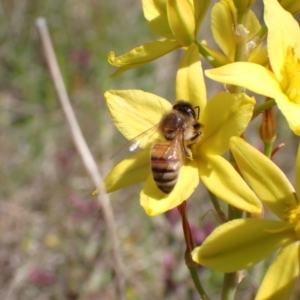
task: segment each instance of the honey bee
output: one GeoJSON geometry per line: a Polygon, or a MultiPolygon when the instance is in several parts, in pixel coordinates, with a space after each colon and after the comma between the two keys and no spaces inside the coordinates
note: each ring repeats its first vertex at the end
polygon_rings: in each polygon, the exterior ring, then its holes
{"type": "Polygon", "coordinates": [[[152,146],[150,153],[150,162],[153,178],[158,188],[164,193],[169,194],[174,188],[177,182],[180,170],[185,158],[193,160],[191,147],[198,140],[202,133],[200,129],[202,125],[197,121],[196,112],[190,103],[182,100],[176,102],[171,111],[163,116],[160,123],[146,131],[129,142],[130,144],[129,150],[133,151],[138,147],[142,140],[144,140],[153,133],[156,129],[164,139],[161,141],[156,141],[152,146]]]}

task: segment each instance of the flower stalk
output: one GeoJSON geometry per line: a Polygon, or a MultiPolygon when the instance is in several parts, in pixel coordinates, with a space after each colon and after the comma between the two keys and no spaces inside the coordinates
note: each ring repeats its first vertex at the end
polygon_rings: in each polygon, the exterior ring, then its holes
{"type": "Polygon", "coordinates": [[[209,300],[209,298],[206,293],[201,283],[197,269],[198,265],[193,261],[191,257],[191,253],[194,248],[194,243],[191,231],[186,212],[186,202],[181,203],[177,208],[180,214],[182,222],[182,225],[184,236],[186,246],[185,255],[185,261],[186,265],[188,268],[195,286],[198,292],[201,297],[201,299],[209,300]]]}
{"type": "Polygon", "coordinates": [[[223,290],[222,288],[221,300],[232,300],[234,299],[238,283],[239,283],[238,278],[238,274],[237,272],[234,272],[230,273],[224,273],[223,290]]]}

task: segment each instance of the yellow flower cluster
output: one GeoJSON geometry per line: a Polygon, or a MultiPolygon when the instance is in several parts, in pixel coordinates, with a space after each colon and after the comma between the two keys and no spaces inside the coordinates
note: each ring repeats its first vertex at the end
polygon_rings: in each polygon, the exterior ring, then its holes
{"type": "Polygon", "coordinates": [[[271,255],[274,251],[279,250],[264,278],[255,299],[289,299],[299,273],[300,203],[300,149],[295,160],[296,172],[296,191],[283,173],[270,159],[276,134],[276,119],[272,106],[277,106],[287,121],[289,127],[295,135],[300,135],[300,28],[293,15],[284,9],[290,7],[293,14],[299,11],[299,1],[295,1],[289,6],[286,1],[263,0],[265,24],[261,24],[250,8],[255,1],[245,0],[221,0],[214,5],[211,12],[211,23],[213,38],[221,50],[215,50],[204,42],[197,41],[198,31],[210,5],[209,0],[142,0],[144,15],[151,29],[163,38],[146,43],[118,57],[112,51],[108,57],[109,63],[120,68],[111,76],[117,76],[126,71],[143,65],[179,48],[184,50],[177,72],[175,86],[176,101],[172,103],[156,95],[139,90],[112,90],[105,92],[108,111],[116,127],[129,141],[129,147],[132,152],[138,147],[141,151],[131,155],[116,165],[106,177],[105,182],[107,192],[112,192],[144,181],[140,197],[140,204],[149,216],[155,216],[179,206],[193,194],[200,180],[217,199],[225,201],[229,206],[248,213],[247,217],[232,218],[215,229],[202,245],[192,249],[191,256],[194,262],[218,271],[229,273],[248,268],[271,255]],[[263,112],[263,120],[259,134],[265,146],[265,155],[241,138],[250,121],[263,112]],[[206,90],[200,58],[208,61],[214,68],[204,72],[207,77],[226,85],[226,91],[220,92],[207,101],[206,90]],[[264,103],[256,104],[255,98],[247,95],[245,89],[267,97],[264,103]],[[263,219],[263,205],[280,220],[263,219]],[[222,156],[228,149],[234,159],[236,166],[222,156]],[[262,42],[266,39],[266,47],[262,42]]]}

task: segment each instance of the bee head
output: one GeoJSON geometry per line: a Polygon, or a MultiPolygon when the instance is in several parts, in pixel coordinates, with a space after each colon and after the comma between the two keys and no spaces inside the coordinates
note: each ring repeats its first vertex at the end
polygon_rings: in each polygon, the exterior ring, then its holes
{"type": "Polygon", "coordinates": [[[193,118],[194,119],[196,119],[196,116],[195,111],[193,107],[190,103],[183,100],[180,100],[176,102],[173,107],[173,110],[179,111],[179,112],[183,113],[183,114],[193,118]]]}

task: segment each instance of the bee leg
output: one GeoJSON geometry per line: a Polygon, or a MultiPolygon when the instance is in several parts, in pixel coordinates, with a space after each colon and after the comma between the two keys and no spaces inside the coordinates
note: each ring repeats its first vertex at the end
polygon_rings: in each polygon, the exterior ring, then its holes
{"type": "Polygon", "coordinates": [[[192,152],[190,147],[194,144],[195,144],[197,140],[202,134],[201,130],[200,132],[199,130],[195,135],[190,138],[189,140],[185,141],[184,150],[185,155],[188,159],[193,160],[192,152]]]}
{"type": "Polygon", "coordinates": [[[191,149],[188,147],[184,147],[184,150],[186,158],[189,158],[187,159],[193,160],[193,157],[191,149]]]}
{"type": "MultiPolygon", "coordinates": [[[[197,142],[197,140],[202,134],[202,132],[198,132],[188,140],[185,141],[185,145],[188,147],[190,147],[197,142]]],[[[186,154],[189,151],[185,149],[184,150],[186,154]]]]}
{"type": "Polygon", "coordinates": [[[199,131],[199,130],[203,125],[200,123],[195,123],[193,126],[194,129],[198,131],[199,131]]]}
{"type": "Polygon", "coordinates": [[[195,132],[197,133],[188,140],[191,142],[195,142],[202,134],[202,132],[201,131],[197,131],[199,132],[195,132]]]}

